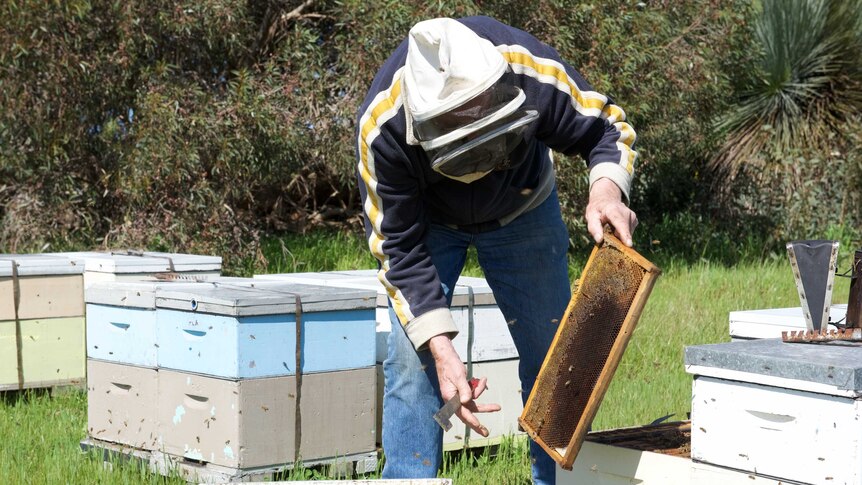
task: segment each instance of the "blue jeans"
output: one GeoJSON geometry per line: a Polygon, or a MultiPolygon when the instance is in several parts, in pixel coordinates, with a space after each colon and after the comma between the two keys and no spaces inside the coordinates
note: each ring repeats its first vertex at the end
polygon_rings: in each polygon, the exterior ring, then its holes
{"type": "MultiPolygon", "coordinates": [[[[425,242],[451,304],[451,293],[464,265],[468,247],[474,244],[487,281],[506,320],[520,357],[519,370],[523,401],[527,398],[570,298],[570,285],[567,270],[568,233],[561,217],[557,194],[555,190],[545,202],[506,225],[491,231],[473,234],[433,224],[425,242]]],[[[442,429],[431,417],[443,405],[432,355],[428,350],[416,351],[390,308],[392,331],[388,339],[388,355],[383,365],[385,378],[382,440],[386,459],[382,478],[435,478],[442,459],[442,429]]],[[[530,446],[533,479],[535,484],[552,484],[556,481],[554,461],[532,440],[530,446]]]]}

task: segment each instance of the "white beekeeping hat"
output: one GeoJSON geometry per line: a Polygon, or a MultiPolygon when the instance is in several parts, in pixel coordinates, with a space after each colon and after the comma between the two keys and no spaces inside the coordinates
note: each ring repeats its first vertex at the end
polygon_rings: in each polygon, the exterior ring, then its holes
{"type": "Polygon", "coordinates": [[[404,100],[410,133],[428,154],[432,169],[445,176],[468,184],[495,170],[506,170],[522,162],[526,151],[525,134],[538,115],[537,111],[521,109],[527,97],[515,84],[507,62],[490,41],[482,38],[460,22],[447,18],[439,18],[418,23],[410,30],[404,78],[404,100]],[[514,157],[510,155],[519,150],[521,155],[514,157]]]}
{"type": "Polygon", "coordinates": [[[461,104],[492,86],[506,72],[507,62],[491,42],[480,37],[465,25],[451,18],[438,18],[417,23],[409,32],[408,50],[405,68],[406,106],[414,120],[421,121],[437,115],[461,104]]]}

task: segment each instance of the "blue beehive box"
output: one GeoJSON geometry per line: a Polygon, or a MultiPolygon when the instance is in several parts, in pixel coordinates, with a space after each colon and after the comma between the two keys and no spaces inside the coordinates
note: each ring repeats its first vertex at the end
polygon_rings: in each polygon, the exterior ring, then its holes
{"type": "Polygon", "coordinates": [[[155,302],[156,292],[163,287],[193,286],[201,283],[175,282],[97,282],[86,288],[85,295],[87,318],[86,324],[87,334],[87,357],[106,361],[152,368],[158,367],[158,345],[156,338],[157,316],[155,302]]]}
{"type": "Polygon", "coordinates": [[[296,327],[296,296],[300,296],[302,307],[302,373],[334,371],[373,366],[375,362],[375,317],[376,293],[372,291],[275,282],[263,282],[228,278],[198,285],[159,288],[156,294],[158,360],[161,367],[231,379],[295,375],[296,327]]]}

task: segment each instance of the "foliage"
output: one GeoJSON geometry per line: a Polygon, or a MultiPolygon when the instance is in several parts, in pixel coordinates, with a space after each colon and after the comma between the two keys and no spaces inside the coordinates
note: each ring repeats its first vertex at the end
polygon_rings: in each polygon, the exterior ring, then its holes
{"type": "Polygon", "coordinates": [[[710,163],[721,175],[718,179],[727,204],[722,214],[741,221],[760,220],[759,228],[775,240],[820,237],[831,226],[859,227],[862,222],[862,158],[859,154],[862,139],[855,128],[862,120],[862,4],[859,0],[800,0],[791,2],[764,0],[755,24],[756,44],[760,51],[756,68],[735,80],[737,94],[734,106],[716,122],[716,131],[727,138],[710,163]]]}
{"type": "MultiPolygon", "coordinates": [[[[10,0],[0,5],[4,25],[0,36],[0,246],[5,252],[88,246],[132,246],[223,254],[228,268],[238,272],[241,258],[261,268],[260,234],[325,225],[358,228],[359,203],[354,174],[354,113],[376,70],[416,20],[435,16],[490,15],[529,31],[553,45],[600,91],[610,94],[627,111],[639,135],[641,161],[632,203],[644,220],[660,220],[663,214],[702,206],[703,162],[716,143],[708,124],[721,111],[732,77],[748,63],[746,17],[751,7],[743,0],[573,2],[569,1],[516,2],[454,0],[443,2],[309,2],[206,0],[196,2],[75,0],[60,3],[10,0]]],[[[587,189],[584,163],[565,159],[558,162],[561,192],[567,220],[583,244],[581,216],[587,189]]]]}
{"type": "Polygon", "coordinates": [[[717,128],[730,135],[714,162],[734,176],[744,163],[765,163],[760,156],[775,152],[779,155],[797,148],[830,149],[836,145],[835,135],[846,131],[846,126],[862,109],[862,3],[858,0],[804,0],[789,2],[777,0],[765,0],[756,22],[755,35],[756,45],[763,50],[757,68],[740,89],[737,104],[719,120],[717,128]]]}

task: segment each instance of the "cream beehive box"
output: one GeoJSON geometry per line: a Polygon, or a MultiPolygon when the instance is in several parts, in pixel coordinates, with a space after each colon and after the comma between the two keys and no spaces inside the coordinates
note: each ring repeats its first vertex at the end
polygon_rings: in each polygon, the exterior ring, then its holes
{"type": "Polygon", "coordinates": [[[83,267],[80,260],[35,254],[20,255],[6,254],[0,256],[0,390],[9,389],[43,387],[82,383],[85,373],[83,283],[82,275],[83,267]]]}

